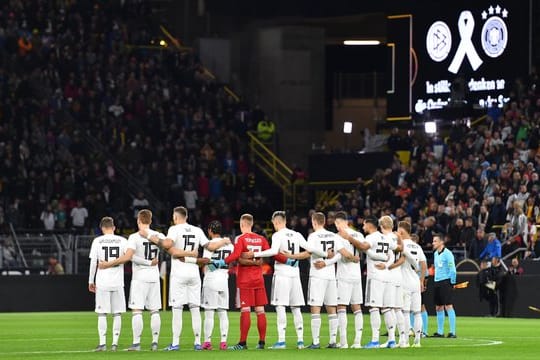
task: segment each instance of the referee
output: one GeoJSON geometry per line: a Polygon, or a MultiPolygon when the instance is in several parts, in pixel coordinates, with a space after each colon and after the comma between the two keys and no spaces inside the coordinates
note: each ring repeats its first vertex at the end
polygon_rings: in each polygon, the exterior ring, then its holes
{"type": "Polygon", "coordinates": [[[444,331],[445,309],[449,319],[450,331],[447,336],[449,338],[456,338],[456,317],[452,302],[452,296],[453,286],[456,282],[456,270],[454,257],[451,251],[446,248],[440,234],[434,234],[432,243],[434,251],[434,302],[436,306],[437,322],[437,332],[433,334],[433,337],[444,337],[444,331]]]}

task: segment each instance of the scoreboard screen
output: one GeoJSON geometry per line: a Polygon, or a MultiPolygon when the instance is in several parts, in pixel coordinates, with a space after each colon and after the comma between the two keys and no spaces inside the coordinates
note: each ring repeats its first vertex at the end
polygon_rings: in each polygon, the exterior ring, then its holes
{"type": "MultiPolygon", "coordinates": [[[[410,57],[410,88],[388,88],[395,91],[390,95],[400,100],[410,96],[411,101],[410,105],[411,113],[418,115],[425,111],[463,105],[476,108],[486,108],[494,105],[501,107],[508,101],[516,78],[527,76],[530,66],[530,1],[505,0],[495,1],[479,0],[475,1],[442,1],[418,2],[410,8],[412,35],[410,57]]],[[[397,33],[392,30],[392,17],[388,16],[388,43],[394,43],[400,40],[397,33]]],[[[394,106],[391,99],[389,97],[389,105],[394,106]]],[[[388,71],[392,71],[391,64],[388,71]]]]}

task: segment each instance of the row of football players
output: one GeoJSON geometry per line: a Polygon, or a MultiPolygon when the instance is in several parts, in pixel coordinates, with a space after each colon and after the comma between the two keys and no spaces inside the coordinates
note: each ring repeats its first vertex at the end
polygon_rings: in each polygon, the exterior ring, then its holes
{"type": "Polygon", "coordinates": [[[143,327],[142,313],[144,308],[151,312],[152,350],[157,350],[160,327],[159,311],[161,307],[159,274],[157,263],[158,247],[165,249],[174,257],[171,265],[169,304],[173,309],[172,342],[165,350],[178,350],[182,324],[182,312],[184,305],[188,305],[191,315],[195,350],[210,349],[215,312],[220,320],[220,349],[247,350],[246,338],[249,330],[251,306],[255,308],[259,333],[258,348],[264,348],[266,333],[266,317],[263,310],[267,300],[261,268],[261,257],[272,257],[276,259],[271,298],[271,304],[276,306],[278,338],[272,348],[285,349],[286,316],[285,307],[289,306],[293,315],[298,348],[304,347],[302,314],[300,308],[305,305],[297,261],[309,257],[311,265],[309,280],[308,304],[311,308],[311,328],[313,340],[309,348],[320,348],[319,338],[321,323],[320,310],[325,304],[328,315],[330,334],[329,348],[348,348],[346,308],[350,305],[355,318],[355,335],[351,348],[361,348],[363,321],[361,306],[363,297],[359,252],[366,252],[368,274],[366,288],[366,306],[370,307],[372,339],[365,347],[379,347],[380,313],[384,315],[389,335],[388,342],[381,346],[396,347],[395,334],[396,322],[400,335],[399,347],[408,347],[409,312],[414,313],[415,346],[420,346],[421,325],[420,308],[423,279],[416,274],[425,274],[425,257],[420,247],[410,240],[410,223],[400,222],[396,233],[392,232],[393,222],[390,217],[367,218],[363,224],[366,237],[348,227],[347,216],[342,211],[336,215],[337,235],[324,229],[325,215],[317,212],[311,218],[314,231],[306,241],[301,234],[287,228],[285,213],[279,210],[272,215],[272,222],[276,231],[273,235],[271,248],[264,237],[252,233],[253,217],[247,213],[240,218],[241,234],[232,246],[230,240],[221,236],[221,224],[213,221],[208,228],[209,240],[201,229],[187,223],[187,209],[178,206],[173,213],[173,223],[166,236],[150,229],[152,215],[149,210],[141,210],[138,215],[138,232],[131,235],[128,240],[114,234],[114,224],[111,218],[104,218],[101,223],[103,235],[94,240],[90,254],[89,290],[96,293],[96,311],[98,315],[99,351],[106,351],[107,314],[113,314],[113,336],[111,350],[116,350],[121,326],[121,314],[126,310],[123,287],[123,263],[133,261],[133,276],[130,292],[129,306],[132,310],[133,343],[128,350],[140,350],[140,340],[143,327]],[[228,265],[237,262],[237,304],[241,311],[239,344],[227,347],[228,317],[228,265]],[[198,266],[204,266],[205,277],[202,286],[202,306],[205,310],[204,341],[201,345],[201,285],[198,266]],[[199,246],[205,249],[202,258],[198,257],[199,246]],[[340,340],[337,344],[338,329],[340,340]]]}

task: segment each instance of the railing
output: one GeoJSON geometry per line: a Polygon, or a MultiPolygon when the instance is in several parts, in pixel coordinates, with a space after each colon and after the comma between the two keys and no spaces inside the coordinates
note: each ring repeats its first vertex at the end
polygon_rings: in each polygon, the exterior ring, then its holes
{"type": "Polygon", "coordinates": [[[248,132],[249,142],[249,147],[251,155],[251,159],[259,169],[262,172],[276,185],[283,191],[283,208],[286,209],[296,210],[296,184],[292,182],[293,171],[272,151],[257,137],[256,132],[248,132]]]}
{"type": "Polygon", "coordinates": [[[18,240],[17,235],[14,228],[12,223],[9,224],[11,233],[12,233],[13,241],[15,244],[17,248],[19,255],[20,256],[24,266],[27,267],[28,267],[28,265],[22,250],[18,240]]]}

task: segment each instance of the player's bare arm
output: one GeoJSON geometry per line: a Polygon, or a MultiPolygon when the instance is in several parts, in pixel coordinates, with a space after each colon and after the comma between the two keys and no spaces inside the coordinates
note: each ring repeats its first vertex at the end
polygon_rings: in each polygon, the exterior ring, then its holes
{"type": "Polygon", "coordinates": [[[226,245],[231,244],[231,242],[230,238],[226,237],[223,238],[219,240],[215,241],[213,241],[208,243],[204,246],[207,250],[212,251],[214,251],[226,245]]]}
{"type": "Polygon", "coordinates": [[[172,247],[168,249],[167,250],[168,253],[175,258],[195,257],[195,259],[198,255],[198,250],[194,250],[190,251],[183,250],[176,248],[172,247]]]}
{"type": "Polygon", "coordinates": [[[132,249],[127,249],[125,254],[121,256],[120,257],[110,261],[99,261],[98,264],[98,268],[101,269],[105,269],[121,265],[126,263],[131,260],[134,254],[134,250],[132,249]]]}
{"type": "Polygon", "coordinates": [[[390,270],[391,270],[400,266],[405,262],[405,256],[402,256],[398,258],[397,261],[396,261],[387,268],[390,270]]]}
{"type": "Polygon", "coordinates": [[[147,229],[139,229],[139,234],[143,237],[147,239],[159,247],[165,250],[167,250],[171,249],[174,245],[174,240],[169,238],[164,238],[164,239],[159,236],[159,234],[152,234],[150,237],[147,229]]]}
{"type": "Polygon", "coordinates": [[[366,242],[362,242],[356,239],[351,235],[344,229],[340,229],[340,230],[338,234],[344,239],[348,241],[357,249],[361,251],[366,251],[370,248],[370,244],[366,242]]]}
{"type": "Polygon", "coordinates": [[[361,259],[357,256],[356,256],[350,252],[346,249],[344,247],[337,251],[342,255],[342,257],[352,262],[359,262],[360,260],[361,259]]]}
{"type": "Polygon", "coordinates": [[[290,259],[301,260],[303,260],[309,258],[311,255],[311,253],[307,251],[300,252],[296,254],[293,254],[289,252],[282,251],[281,254],[285,256],[290,259]]]}
{"type": "Polygon", "coordinates": [[[256,258],[248,259],[240,257],[237,262],[241,265],[246,266],[261,266],[262,264],[262,258],[256,258]]]}

